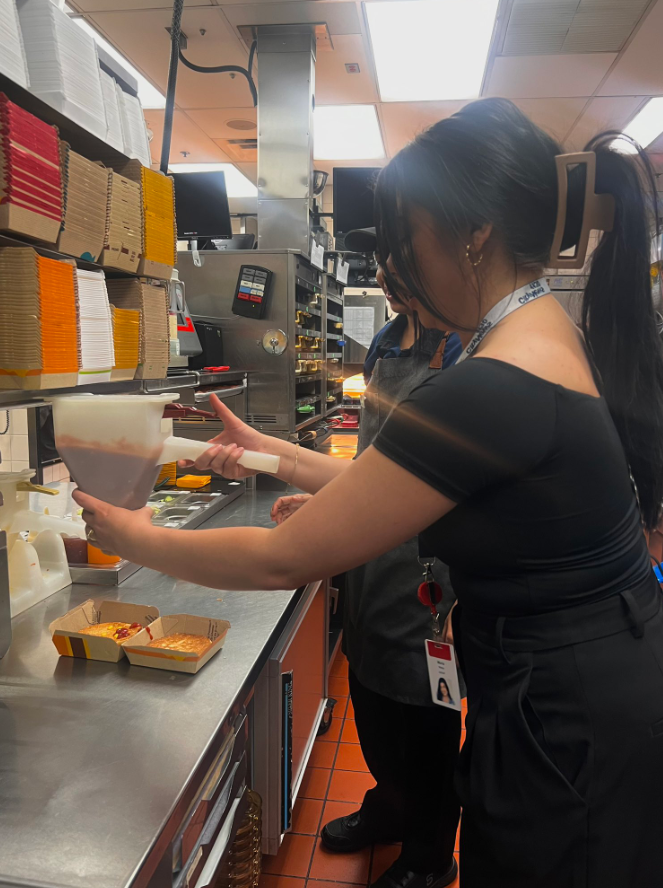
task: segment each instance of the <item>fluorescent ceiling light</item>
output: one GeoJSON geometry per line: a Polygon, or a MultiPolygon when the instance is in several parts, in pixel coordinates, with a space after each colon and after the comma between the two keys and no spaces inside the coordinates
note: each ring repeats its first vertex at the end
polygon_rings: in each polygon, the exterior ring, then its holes
{"type": "Polygon", "coordinates": [[[429,101],[471,99],[479,96],[498,6],[498,0],[378,0],[365,3],[381,98],[385,102],[429,101]]]}
{"type": "Polygon", "coordinates": [[[65,4],[64,11],[71,16],[74,22],[90,35],[99,46],[124,67],[124,69],[138,81],[138,96],[144,109],[165,109],[165,96],[157,89],[117,50],[97,31],[71,7],[65,4]]]}
{"type": "MultiPolygon", "coordinates": [[[[650,99],[633,118],[624,129],[624,133],[636,141],[641,147],[646,148],[656,140],[663,132],[663,97],[656,97],[650,99]]],[[[622,152],[631,154],[636,153],[636,149],[624,139],[616,139],[611,146],[622,152]]]]}
{"type": "Polygon", "coordinates": [[[316,106],[314,113],[314,155],[317,160],[358,160],[379,159],[385,157],[384,148],[375,106],[371,105],[345,105],[335,106],[316,106]]]}
{"type": "Polygon", "coordinates": [[[171,163],[168,170],[173,173],[187,173],[200,172],[223,171],[225,176],[227,194],[229,198],[253,197],[257,196],[257,187],[233,165],[228,163],[171,163]]]}

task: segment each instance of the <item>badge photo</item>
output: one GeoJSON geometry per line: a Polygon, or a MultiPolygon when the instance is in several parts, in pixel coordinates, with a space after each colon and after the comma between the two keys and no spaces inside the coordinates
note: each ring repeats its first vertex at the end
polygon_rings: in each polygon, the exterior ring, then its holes
{"type": "Polygon", "coordinates": [[[435,704],[459,711],[461,710],[461,694],[456,663],[455,651],[453,645],[426,639],[425,644],[426,655],[432,699],[435,704]]]}

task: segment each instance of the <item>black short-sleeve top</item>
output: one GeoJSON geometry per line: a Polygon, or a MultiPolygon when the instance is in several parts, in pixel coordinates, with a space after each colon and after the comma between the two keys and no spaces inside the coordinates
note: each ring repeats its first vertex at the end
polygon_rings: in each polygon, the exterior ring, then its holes
{"type": "Polygon", "coordinates": [[[652,581],[650,563],[623,448],[604,399],[572,391],[496,359],[474,358],[430,378],[395,409],[374,443],[380,452],[458,504],[451,512],[421,533],[422,549],[450,565],[452,585],[461,603],[490,614],[510,616],[545,612],[602,598],[652,581]]]}

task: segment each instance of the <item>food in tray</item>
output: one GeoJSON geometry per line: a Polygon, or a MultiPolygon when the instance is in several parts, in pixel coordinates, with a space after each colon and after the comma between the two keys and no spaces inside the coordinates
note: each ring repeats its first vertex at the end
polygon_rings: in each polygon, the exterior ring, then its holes
{"type": "Polygon", "coordinates": [[[201,656],[207,652],[213,643],[210,639],[205,636],[183,633],[172,633],[161,638],[153,640],[146,646],[189,653],[193,653],[201,656]]]}
{"type": "Polygon", "coordinates": [[[103,637],[112,638],[118,644],[122,644],[135,635],[143,628],[139,623],[110,622],[96,624],[80,631],[81,633],[98,637],[103,637]]]}

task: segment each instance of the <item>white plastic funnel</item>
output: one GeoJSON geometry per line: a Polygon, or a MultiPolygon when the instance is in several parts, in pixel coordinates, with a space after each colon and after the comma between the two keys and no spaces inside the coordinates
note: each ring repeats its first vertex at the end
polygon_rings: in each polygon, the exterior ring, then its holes
{"type": "MultiPolygon", "coordinates": [[[[113,505],[131,509],[143,508],[152,490],[162,464],[180,459],[196,459],[211,445],[172,436],[172,420],[163,420],[164,407],[180,398],[176,392],[154,395],[98,395],[86,394],[62,396],[53,399],[53,415],[56,447],[74,480],[82,491],[113,505]]],[[[244,467],[258,471],[278,471],[279,457],[246,451],[239,460],[244,467]]]]}

